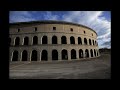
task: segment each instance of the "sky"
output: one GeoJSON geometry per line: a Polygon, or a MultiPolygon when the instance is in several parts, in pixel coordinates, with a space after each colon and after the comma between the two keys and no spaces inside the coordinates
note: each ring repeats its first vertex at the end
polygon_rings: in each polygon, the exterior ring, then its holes
{"type": "Polygon", "coordinates": [[[111,48],[111,11],[10,11],[9,14],[9,23],[22,22],[34,21],[43,20],[56,20],[65,21],[81,24],[89,27],[96,31],[97,35],[98,35],[97,39],[99,48],[111,48]]]}

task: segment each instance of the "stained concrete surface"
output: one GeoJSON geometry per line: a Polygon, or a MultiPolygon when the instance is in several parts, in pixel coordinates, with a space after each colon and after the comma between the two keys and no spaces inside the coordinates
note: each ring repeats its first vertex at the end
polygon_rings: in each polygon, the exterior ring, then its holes
{"type": "Polygon", "coordinates": [[[101,54],[101,56],[97,58],[86,59],[80,60],[67,61],[63,61],[55,62],[57,61],[51,62],[10,62],[10,69],[9,78],[12,79],[110,79],[111,77],[111,61],[110,54],[101,54]]]}

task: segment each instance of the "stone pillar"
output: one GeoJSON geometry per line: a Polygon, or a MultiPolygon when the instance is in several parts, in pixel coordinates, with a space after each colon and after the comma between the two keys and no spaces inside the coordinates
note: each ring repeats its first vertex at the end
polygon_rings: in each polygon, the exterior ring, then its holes
{"type": "Polygon", "coordinates": [[[32,35],[29,39],[29,45],[33,45],[33,37],[32,35]]]}
{"type": "Polygon", "coordinates": [[[61,51],[62,50],[58,51],[58,60],[61,61],[62,59],[61,55],[61,51]]]}
{"type": "Polygon", "coordinates": [[[47,51],[51,53],[48,53],[48,61],[52,61],[52,50],[49,50],[47,51]]]}
{"type": "Polygon", "coordinates": [[[21,61],[22,59],[22,52],[20,51],[18,51],[18,61],[21,61]]]}
{"type": "Polygon", "coordinates": [[[31,61],[31,57],[32,51],[28,51],[28,61],[31,61]]]}
{"type": "Polygon", "coordinates": [[[24,37],[20,37],[20,45],[23,45],[24,43],[24,37]]]}
{"type": "Polygon", "coordinates": [[[76,50],[76,59],[79,59],[79,52],[80,51],[76,50]]]}
{"type": "Polygon", "coordinates": [[[71,60],[71,50],[68,50],[68,60],[72,61],[71,60]]]}
{"type": "Polygon", "coordinates": [[[40,36],[38,36],[38,45],[42,44],[42,37],[40,36]]]}
{"type": "Polygon", "coordinates": [[[48,44],[52,44],[52,36],[48,35],[48,44]]]}
{"type": "Polygon", "coordinates": [[[59,44],[61,44],[61,37],[57,37],[58,43],[59,44]]]}
{"type": "Polygon", "coordinates": [[[67,38],[67,44],[70,44],[70,37],[69,36],[65,37],[67,38]]]}
{"type": "Polygon", "coordinates": [[[90,51],[88,48],[89,54],[89,58],[91,58],[91,51],[90,53],[91,48],[90,51]]]}
{"type": "Polygon", "coordinates": [[[37,61],[40,61],[40,51],[37,51],[37,61]]]}
{"type": "Polygon", "coordinates": [[[77,37],[73,37],[75,38],[75,43],[77,46],[78,42],[78,38],[77,37]]]}

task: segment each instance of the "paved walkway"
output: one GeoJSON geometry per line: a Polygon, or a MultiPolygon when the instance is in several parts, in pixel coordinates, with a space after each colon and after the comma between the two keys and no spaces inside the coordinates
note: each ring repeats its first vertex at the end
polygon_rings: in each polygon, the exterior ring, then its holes
{"type": "Polygon", "coordinates": [[[10,63],[10,79],[110,79],[111,73],[111,62],[110,55],[108,54],[104,54],[97,58],[88,59],[80,60],[70,61],[54,62],[23,62],[16,62],[10,63]]]}

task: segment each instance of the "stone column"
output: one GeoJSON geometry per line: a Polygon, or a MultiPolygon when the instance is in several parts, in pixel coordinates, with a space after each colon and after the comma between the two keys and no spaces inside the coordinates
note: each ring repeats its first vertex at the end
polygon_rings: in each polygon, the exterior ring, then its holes
{"type": "Polygon", "coordinates": [[[61,44],[61,36],[59,37],[57,37],[58,43],[59,44],[61,44]]]}
{"type": "Polygon", "coordinates": [[[71,60],[71,50],[68,50],[68,60],[72,61],[71,60]]]}
{"type": "Polygon", "coordinates": [[[80,51],[76,50],[76,59],[79,59],[79,52],[80,51]]]}
{"type": "Polygon", "coordinates": [[[37,51],[37,61],[40,61],[40,51],[37,51]]]}
{"type": "Polygon", "coordinates": [[[22,52],[20,51],[18,51],[18,61],[21,61],[22,59],[22,52]]]}
{"type": "Polygon", "coordinates": [[[31,56],[32,52],[30,51],[28,51],[28,60],[26,61],[31,61],[31,56]]]}
{"type": "Polygon", "coordinates": [[[52,50],[51,49],[47,51],[51,53],[48,53],[48,61],[52,61],[52,50]]]}
{"type": "Polygon", "coordinates": [[[61,61],[62,59],[61,55],[61,51],[62,50],[58,51],[58,60],[61,61]]]}
{"type": "Polygon", "coordinates": [[[48,35],[47,38],[48,36],[48,44],[52,44],[52,36],[48,35]]]}

